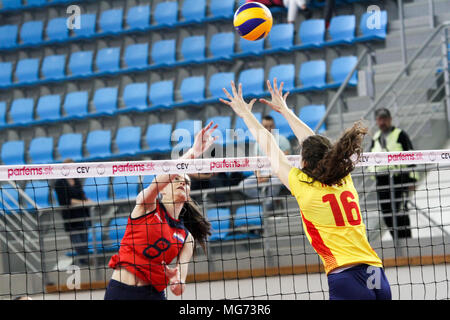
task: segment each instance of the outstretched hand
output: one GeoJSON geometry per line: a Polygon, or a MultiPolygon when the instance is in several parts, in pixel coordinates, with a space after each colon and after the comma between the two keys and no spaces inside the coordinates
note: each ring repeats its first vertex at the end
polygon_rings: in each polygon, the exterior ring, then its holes
{"type": "Polygon", "coordinates": [[[219,124],[217,124],[213,126],[212,127],[213,123],[212,120],[208,125],[198,132],[194,140],[194,143],[192,147],[194,157],[198,157],[202,155],[218,138],[218,136],[214,137],[212,137],[213,132],[217,129],[218,125],[219,124]]]}
{"type": "Polygon", "coordinates": [[[230,101],[225,100],[221,98],[220,97],[220,101],[230,106],[235,112],[239,117],[243,117],[246,112],[250,112],[254,104],[257,100],[258,99],[253,99],[248,103],[247,104],[243,98],[242,89],[242,84],[239,84],[239,88],[237,92],[234,82],[235,81],[231,81],[231,85],[233,96],[232,96],[224,87],[223,90],[227,97],[230,101]]]}
{"type": "Polygon", "coordinates": [[[280,113],[289,109],[287,105],[286,100],[290,92],[286,92],[283,96],[283,88],[284,84],[282,81],[279,87],[277,85],[277,78],[274,78],[273,83],[273,89],[270,82],[270,80],[267,80],[267,85],[268,89],[271,94],[271,100],[273,101],[269,101],[265,99],[259,99],[260,102],[268,105],[274,110],[280,113]]]}

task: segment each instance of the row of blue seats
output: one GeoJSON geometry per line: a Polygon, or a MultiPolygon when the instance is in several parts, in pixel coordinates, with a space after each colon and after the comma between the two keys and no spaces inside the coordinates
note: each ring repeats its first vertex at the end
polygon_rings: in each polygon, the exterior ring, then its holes
{"type": "MultiPolygon", "coordinates": [[[[201,129],[201,121],[193,120],[182,120],[177,122],[173,132],[171,124],[158,123],[148,126],[145,138],[148,148],[142,148],[141,143],[141,127],[126,126],[118,129],[115,140],[118,152],[112,153],[112,139],[110,130],[95,130],[88,133],[85,142],[82,133],[69,133],[61,135],[58,140],[56,148],[54,148],[54,137],[39,137],[32,139],[28,147],[28,154],[32,164],[41,164],[57,162],[54,155],[59,154],[61,159],[71,158],[76,161],[89,161],[156,153],[168,153],[173,149],[172,142],[179,148],[190,146],[196,133],[201,129]],[[87,156],[82,155],[84,148],[87,152],[87,156]]],[[[236,118],[233,127],[231,116],[215,116],[207,119],[205,123],[212,121],[220,126],[214,136],[218,136],[217,145],[239,144],[254,140],[246,125],[241,118],[236,118]]],[[[1,159],[4,165],[16,165],[25,164],[25,141],[19,140],[4,142],[1,149],[1,159]]],[[[300,108],[299,116],[307,125],[314,129],[325,113],[325,105],[311,105],[300,108]]],[[[274,119],[277,127],[281,134],[291,140],[294,135],[287,121],[280,115],[273,110],[269,113],[274,119]]],[[[261,113],[254,113],[260,122],[262,117],[261,113]]],[[[325,125],[321,129],[321,133],[326,129],[325,125]]]]}
{"type": "MultiPolygon", "coordinates": [[[[221,16],[231,17],[230,15],[234,14],[234,2],[239,6],[246,2],[246,0],[208,0],[208,4],[203,0],[191,0],[191,2],[187,1],[187,4],[183,3],[182,9],[188,17],[189,14],[195,17],[205,17],[204,11],[202,11],[201,5],[205,8],[209,5],[211,14],[223,12],[221,16]],[[197,6],[191,7],[197,3],[201,3],[197,6]]],[[[61,5],[61,4],[66,5],[73,3],[93,2],[98,0],[0,0],[0,13],[8,11],[23,10],[25,9],[40,8],[48,6],[61,5]]],[[[367,1],[368,0],[336,0],[337,6],[348,4],[367,1]]],[[[319,8],[324,6],[324,1],[311,0],[308,5],[313,8],[319,8]]]]}
{"type": "MultiPolygon", "coordinates": [[[[256,205],[239,206],[233,216],[229,208],[215,208],[207,210],[207,218],[211,225],[211,235],[208,240],[212,242],[237,240],[257,238],[261,236],[260,232],[263,227],[262,208],[256,205]]],[[[113,218],[106,227],[99,223],[90,228],[88,238],[89,250],[90,254],[95,252],[100,253],[114,251],[118,250],[122,238],[123,238],[128,220],[127,218],[113,218]],[[96,247],[94,252],[93,239],[95,233],[96,247]]]]}
{"type": "MultiPolygon", "coordinates": [[[[237,208],[234,217],[228,208],[215,208],[207,210],[207,217],[211,225],[211,235],[208,240],[212,242],[260,238],[263,226],[262,213],[262,207],[255,205],[248,205],[237,208]]],[[[88,246],[89,254],[100,253],[114,252],[118,250],[126,229],[128,218],[124,217],[111,219],[107,225],[101,223],[97,223],[92,227],[88,229],[88,246]]],[[[74,250],[67,253],[68,256],[77,256],[74,250]]]]}
{"type": "MultiPolygon", "coordinates": [[[[7,50],[14,50],[22,48],[74,41],[87,38],[96,38],[111,35],[127,34],[131,32],[150,29],[148,18],[141,15],[150,15],[150,6],[138,6],[130,9],[127,18],[128,29],[123,29],[122,24],[123,9],[113,9],[102,12],[98,22],[99,31],[96,27],[97,23],[96,14],[81,14],[81,28],[73,30],[72,36],[67,27],[67,17],[59,17],[49,20],[48,24],[44,27],[44,21],[39,20],[27,21],[20,26],[12,24],[0,26],[0,49],[7,50]]],[[[366,13],[361,17],[360,26],[361,37],[355,38],[356,24],[356,18],[353,14],[341,19],[332,18],[329,30],[332,42],[327,45],[340,44],[344,41],[364,41],[382,38],[386,37],[387,15],[386,11],[381,11],[379,25],[374,25],[373,13],[366,13]]],[[[313,23],[302,23],[300,30],[302,45],[324,45],[325,29],[325,23],[320,18],[313,23]],[[308,41],[311,34],[315,37],[314,41],[308,41]]],[[[167,24],[161,15],[166,11],[158,10],[158,7],[165,7],[166,3],[160,3],[155,12],[156,24],[153,29],[167,24]]],[[[201,1],[195,0],[197,6],[201,1]]],[[[168,4],[176,4],[172,2],[168,4]]]]}
{"type": "MultiPolygon", "coordinates": [[[[146,82],[130,83],[124,87],[122,97],[124,108],[118,108],[118,87],[107,87],[96,90],[93,97],[93,104],[95,111],[89,112],[89,91],[77,91],[69,93],[62,97],[58,95],[49,95],[41,96],[35,105],[35,101],[31,98],[20,98],[13,100],[8,108],[6,102],[0,102],[0,130],[15,127],[93,117],[104,114],[111,115],[120,113],[141,112],[163,109],[168,109],[213,103],[218,103],[220,98],[225,98],[222,88],[230,88],[230,81],[236,81],[236,75],[232,72],[219,72],[210,77],[208,87],[206,87],[206,79],[202,76],[187,77],[181,83],[179,90],[181,97],[181,101],[175,101],[175,94],[174,81],[168,80],[151,83],[150,88],[146,82]]],[[[357,62],[357,58],[353,56],[336,58],[332,63],[329,74],[332,81],[327,84],[327,68],[325,60],[315,60],[302,63],[297,73],[293,64],[285,64],[273,66],[268,73],[268,79],[278,78],[279,82],[284,81],[284,90],[292,92],[303,93],[311,91],[338,88],[355,66],[357,62]]],[[[265,68],[255,68],[242,71],[237,80],[242,83],[244,95],[260,97],[270,94],[265,89],[265,68]]],[[[353,73],[348,86],[357,86],[357,72],[353,73]]]]}
{"type": "Polygon", "coordinates": [[[257,238],[261,236],[260,232],[263,227],[262,214],[262,207],[255,205],[248,205],[237,208],[234,216],[232,216],[229,208],[215,208],[207,210],[207,215],[208,221],[211,223],[212,233],[208,241],[225,241],[246,239],[253,238],[257,238]],[[250,230],[254,228],[254,232],[250,230]]]}
{"type": "Polygon", "coordinates": [[[18,60],[13,73],[14,62],[0,62],[0,88],[7,88],[48,83],[55,81],[67,81],[116,74],[123,74],[138,71],[184,66],[192,64],[209,63],[239,58],[252,55],[262,55],[294,50],[298,50],[343,44],[348,44],[358,41],[365,41],[384,38],[380,34],[386,35],[386,25],[380,29],[367,29],[368,14],[364,14],[361,25],[368,31],[360,37],[355,37],[355,16],[337,16],[332,19],[330,30],[331,40],[325,42],[325,24],[323,20],[308,20],[302,23],[299,34],[301,45],[294,45],[294,26],[290,24],[279,24],[274,27],[268,38],[269,48],[264,50],[264,41],[251,42],[240,38],[240,52],[235,52],[235,34],[231,32],[219,33],[212,36],[209,46],[206,46],[206,40],[204,36],[193,36],[184,38],[181,47],[181,58],[177,60],[176,40],[172,39],[155,41],[149,53],[149,43],[132,44],[123,49],[121,47],[109,47],[94,51],[82,51],[74,52],[68,56],[62,54],[45,56],[41,62],[37,57],[18,60]],[[210,52],[210,57],[206,56],[207,47],[210,52]],[[121,54],[123,50],[123,59],[121,54]]]}

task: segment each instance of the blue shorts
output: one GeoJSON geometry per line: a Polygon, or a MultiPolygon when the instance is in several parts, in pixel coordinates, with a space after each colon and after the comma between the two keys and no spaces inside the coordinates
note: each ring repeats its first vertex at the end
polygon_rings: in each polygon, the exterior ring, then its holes
{"type": "Polygon", "coordinates": [[[105,293],[104,300],[166,300],[164,291],[158,292],[154,287],[150,285],[146,286],[131,286],[112,279],[111,279],[106,289],[105,293]]]}
{"type": "Polygon", "coordinates": [[[329,294],[330,300],[392,300],[390,286],[383,269],[378,267],[370,266],[365,264],[361,264],[350,268],[338,273],[328,275],[329,294]]]}

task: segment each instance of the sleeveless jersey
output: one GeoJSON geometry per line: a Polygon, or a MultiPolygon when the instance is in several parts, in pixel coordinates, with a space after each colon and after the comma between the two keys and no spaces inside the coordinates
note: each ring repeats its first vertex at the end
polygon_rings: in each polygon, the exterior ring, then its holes
{"type": "Polygon", "coordinates": [[[358,194],[355,188],[350,174],[342,180],[339,185],[328,186],[318,181],[310,182],[314,180],[298,168],[292,168],[289,174],[289,184],[292,195],[296,198],[301,212],[303,227],[309,241],[322,260],[327,274],[335,268],[353,264],[367,264],[382,268],[382,262],[367,240],[366,229],[361,217],[358,194]]]}
{"type": "Polygon", "coordinates": [[[130,272],[134,274],[140,279],[152,285],[156,290],[161,291],[167,287],[169,279],[165,275],[165,266],[161,263],[170,264],[174,258],[178,256],[186,240],[189,233],[183,224],[182,220],[177,220],[171,217],[166,211],[163,205],[158,202],[155,210],[138,218],[133,218],[129,217],[124,236],[121,242],[119,252],[112,257],[109,263],[109,267],[114,269],[120,266],[125,268],[130,272]]]}

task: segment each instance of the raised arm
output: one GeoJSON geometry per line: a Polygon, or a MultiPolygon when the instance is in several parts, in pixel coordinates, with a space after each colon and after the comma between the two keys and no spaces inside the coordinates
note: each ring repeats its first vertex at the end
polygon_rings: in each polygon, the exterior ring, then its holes
{"type": "Polygon", "coordinates": [[[226,95],[230,101],[219,99],[224,103],[230,106],[235,111],[238,116],[242,118],[257,141],[261,149],[269,159],[273,173],[278,176],[285,186],[289,189],[289,184],[288,180],[289,172],[292,166],[283,151],[279,147],[276,140],[272,134],[262,126],[262,125],[255,117],[251,111],[251,109],[256,100],[254,98],[248,105],[244,100],[242,94],[242,84],[239,85],[239,92],[237,92],[234,82],[231,82],[233,96],[230,95],[226,89],[223,89],[226,95]]]}
{"type": "Polygon", "coordinates": [[[280,113],[285,117],[294,133],[300,143],[309,136],[314,135],[314,131],[310,128],[302,121],[298,118],[292,110],[287,106],[286,99],[290,92],[286,92],[283,96],[282,92],[284,83],[282,81],[279,87],[277,85],[277,80],[275,77],[273,83],[273,89],[269,80],[267,82],[268,89],[271,94],[271,101],[264,99],[259,99],[259,101],[270,106],[274,110],[280,113]]]}
{"type": "MultiPolygon", "coordinates": [[[[156,207],[156,199],[158,195],[178,174],[162,174],[156,176],[152,183],[146,188],[141,191],[136,198],[136,205],[131,214],[131,218],[137,218],[145,214],[145,213],[153,211],[156,207]]],[[[211,122],[196,135],[193,146],[180,158],[183,159],[192,159],[200,157],[214,142],[219,137],[212,137],[212,134],[218,125],[213,126],[213,122],[211,122]]]]}

